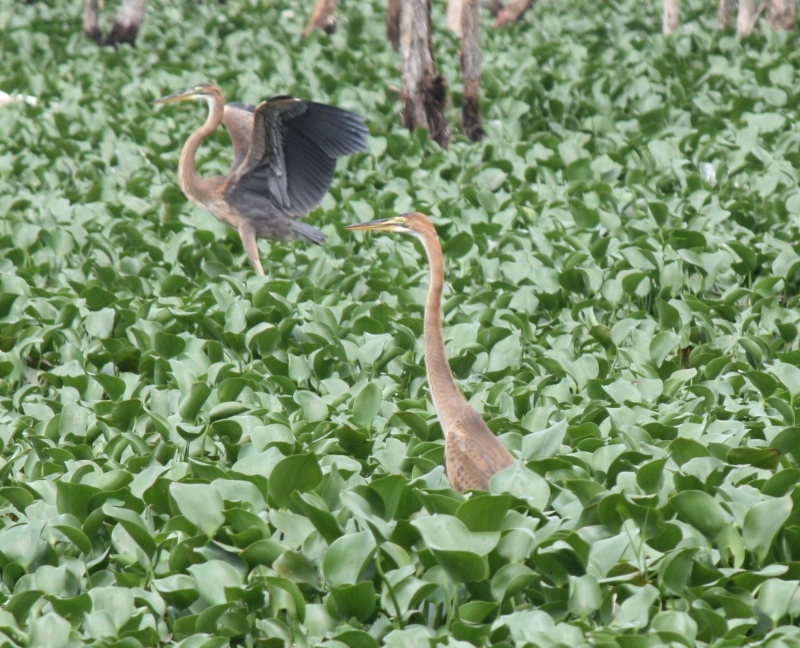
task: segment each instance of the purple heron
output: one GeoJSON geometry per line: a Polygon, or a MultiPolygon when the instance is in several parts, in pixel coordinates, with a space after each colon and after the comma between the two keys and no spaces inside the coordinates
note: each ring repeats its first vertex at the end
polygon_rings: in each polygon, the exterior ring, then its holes
{"type": "Polygon", "coordinates": [[[452,485],[459,493],[471,489],[487,490],[490,477],[514,462],[514,457],[490,430],[481,416],[462,394],[457,386],[446,355],[442,322],[441,302],[444,283],[444,261],[439,239],[431,221],[422,213],[407,213],[400,216],[347,226],[347,230],[372,230],[403,233],[413,235],[421,241],[429,259],[431,277],[424,317],[424,337],[426,369],[432,398],[445,438],[445,469],[452,485]]]}
{"type": "Polygon", "coordinates": [[[246,252],[259,275],[264,275],[256,241],[259,237],[285,240],[298,239],[321,245],[327,238],[320,230],[300,221],[321,202],[333,179],[337,158],[366,149],[368,131],[361,116],[337,107],[280,95],[254,106],[235,102],[226,104],[223,94],[216,85],[204,83],[156,100],[156,104],[193,100],[206,100],[209,110],[207,121],[189,137],[182,150],[178,171],[180,186],[190,200],[206,208],[220,221],[238,232],[246,252]],[[217,129],[221,122],[227,127],[234,147],[234,159],[228,175],[202,178],[196,170],[195,155],[202,141],[217,129]]]}

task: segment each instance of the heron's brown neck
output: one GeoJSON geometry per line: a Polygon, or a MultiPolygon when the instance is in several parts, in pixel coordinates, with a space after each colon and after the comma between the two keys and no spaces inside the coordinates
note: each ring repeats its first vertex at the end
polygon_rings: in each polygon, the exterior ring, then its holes
{"type": "Polygon", "coordinates": [[[215,131],[222,121],[224,107],[220,101],[212,97],[208,99],[209,113],[206,122],[187,139],[182,151],[178,171],[180,184],[183,191],[193,202],[200,204],[207,204],[211,197],[212,183],[198,175],[195,160],[197,151],[204,139],[215,131]]]}
{"type": "Polygon", "coordinates": [[[431,276],[429,291],[426,304],[424,321],[425,359],[429,385],[434,403],[443,430],[447,430],[455,417],[466,401],[458,388],[451,371],[446,353],[443,331],[441,302],[444,283],[444,262],[440,244],[436,232],[425,232],[420,237],[429,259],[431,276]]]}

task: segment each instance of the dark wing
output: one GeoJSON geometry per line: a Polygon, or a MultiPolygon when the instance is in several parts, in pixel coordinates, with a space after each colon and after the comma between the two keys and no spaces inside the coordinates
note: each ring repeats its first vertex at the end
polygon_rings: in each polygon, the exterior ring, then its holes
{"type": "Polygon", "coordinates": [[[244,163],[238,168],[230,192],[249,192],[268,196],[287,216],[305,216],[320,203],[332,182],[336,164],[336,158],[366,149],[368,131],[361,116],[345,110],[324,104],[287,97],[277,97],[261,103],[255,110],[253,133],[250,149],[244,163]]]}
{"type": "Polygon", "coordinates": [[[224,105],[223,121],[230,135],[234,149],[234,158],[231,168],[232,173],[238,168],[246,158],[249,150],[252,137],[254,114],[256,106],[237,102],[231,102],[224,105]]]}

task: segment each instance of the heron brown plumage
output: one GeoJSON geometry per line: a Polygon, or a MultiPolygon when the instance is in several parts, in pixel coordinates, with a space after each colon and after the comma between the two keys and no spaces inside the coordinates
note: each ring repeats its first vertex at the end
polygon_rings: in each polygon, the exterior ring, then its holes
{"type": "Polygon", "coordinates": [[[438,236],[432,222],[422,213],[408,213],[395,217],[346,226],[347,230],[368,230],[398,232],[413,235],[421,241],[428,257],[430,266],[430,285],[424,313],[424,337],[426,369],[432,398],[445,438],[445,466],[448,477],[453,487],[460,492],[472,489],[487,490],[491,476],[512,464],[515,458],[491,431],[481,416],[460,392],[450,368],[445,348],[442,320],[441,302],[444,283],[444,260],[438,236]]]}
{"type": "Polygon", "coordinates": [[[361,116],[337,107],[287,96],[274,97],[255,106],[234,102],[226,104],[221,90],[215,84],[203,83],[178,93],[155,100],[157,104],[191,100],[205,100],[210,108],[206,122],[187,139],[181,154],[178,171],[180,186],[190,200],[208,209],[219,221],[238,231],[245,250],[259,275],[264,275],[258,252],[257,238],[298,239],[321,245],[327,238],[320,230],[300,221],[321,202],[333,179],[337,158],[366,149],[368,131],[361,116]],[[214,132],[222,122],[228,130],[234,147],[234,158],[230,171],[224,176],[201,177],[196,169],[195,155],[203,140],[214,132]]]}

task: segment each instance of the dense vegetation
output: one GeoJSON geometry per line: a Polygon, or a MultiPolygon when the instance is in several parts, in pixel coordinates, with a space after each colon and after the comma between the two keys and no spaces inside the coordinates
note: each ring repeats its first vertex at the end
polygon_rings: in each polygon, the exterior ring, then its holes
{"type": "MultiPolygon", "coordinates": [[[[541,1],[520,26],[485,36],[485,142],[455,141],[448,152],[398,127],[398,58],[384,41],[383,2],[347,2],[337,35],[298,40],[307,17],[260,0],[153,2],[137,49],[101,49],[81,36],[79,2],[0,3],[0,90],[39,97],[39,104],[0,108],[0,438],[1,442],[0,643],[5,646],[252,646],[605,645],[800,645],[800,480],[798,251],[800,132],[797,123],[799,53],[790,35],[766,34],[746,40],[715,30],[708,2],[684,3],[684,27],[670,39],[660,36],[659,2],[541,1]],[[309,220],[330,236],[327,247],[261,243],[266,278],[255,277],[237,237],[184,199],[175,181],[179,147],[204,117],[202,105],[151,107],[151,99],[203,80],[218,82],[229,97],[251,102],[284,92],[341,105],[369,116],[372,149],[343,163],[329,195],[309,220]],[[464,392],[523,462],[494,479],[491,494],[457,495],[443,476],[441,431],[428,397],[420,338],[427,269],[412,240],[347,234],[342,225],[416,208],[431,214],[445,243],[449,285],[445,308],[449,352],[464,392]]],[[[458,117],[457,42],[443,30],[439,2],[435,17],[440,68],[451,80],[458,117]]],[[[231,156],[223,131],[200,151],[203,173],[224,172],[231,156]]]]}

